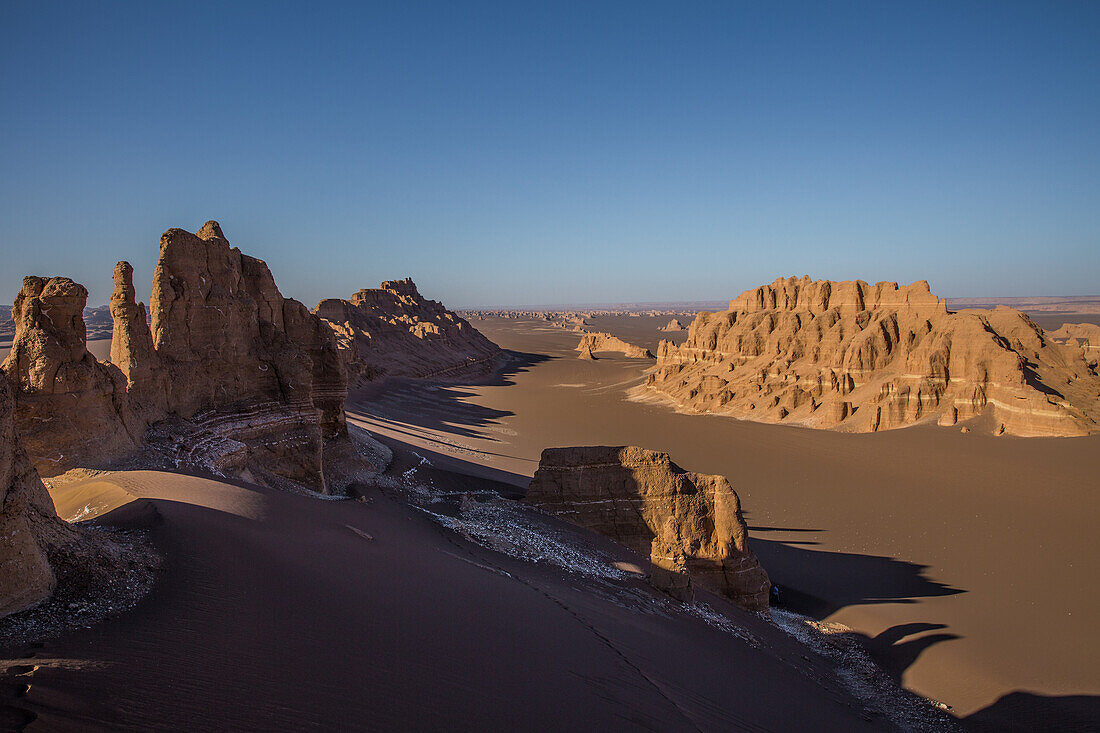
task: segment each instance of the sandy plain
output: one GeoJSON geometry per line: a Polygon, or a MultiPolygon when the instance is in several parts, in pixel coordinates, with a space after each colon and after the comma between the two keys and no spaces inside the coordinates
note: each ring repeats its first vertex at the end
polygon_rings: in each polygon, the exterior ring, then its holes
{"type": "MultiPolygon", "coordinates": [[[[371,431],[413,447],[438,465],[524,487],[535,469],[540,451],[546,446],[631,444],[666,451],[685,469],[727,476],[743,499],[755,549],[791,609],[847,625],[865,636],[877,659],[909,689],[951,705],[954,713],[976,725],[1029,726],[1099,720],[1100,640],[1093,627],[1100,616],[1100,541],[1095,530],[1100,518],[1100,437],[1045,439],[997,437],[926,425],[874,434],[849,434],[677,413],[663,406],[628,401],[625,390],[641,381],[651,362],[605,354],[596,361],[576,359],[577,335],[542,322],[487,318],[473,324],[513,355],[497,380],[471,386],[394,383],[349,400],[349,418],[371,431]]],[[[668,318],[616,317],[593,318],[590,330],[605,330],[646,347],[664,335],[656,331],[668,318]]]]}

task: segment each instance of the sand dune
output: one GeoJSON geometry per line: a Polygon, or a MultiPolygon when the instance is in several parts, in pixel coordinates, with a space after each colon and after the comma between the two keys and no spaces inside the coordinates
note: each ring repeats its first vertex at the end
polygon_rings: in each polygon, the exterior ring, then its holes
{"type": "MultiPolygon", "coordinates": [[[[426,512],[388,492],[366,489],[362,501],[324,501],[270,489],[166,473],[141,471],[101,475],[55,491],[60,513],[70,516],[95,506],[96,522],[141,524],[168,559],[157,587],[139,606],[88,631],[72,630],[31,651],[34,671],[24,674],[31,689],[10,708],[38,716],[30,730],[201,729],[582,730],[636,728],[667,730],[879,730],[893,727],[837,681],[831,662],[809,651],[777,627],[710,595],[706,607],[674,604],[627,570],[642,560],[625,549],[536,514],[503,515],[511,554],[494,550],[489,494],[466,510],[457,500],[429,499],[426,512]],[[519,559],[534,548],[542,562],[519,559]],[[525,535],[514,532],[526,522],[536,523],[525,535]]],[[[447,480],[426,466],[422,477],[411,453],[392,470],[429,484],[447,480]]]]}
{"type": "Polygon", "coordinates": [[[513,351],[511,366],[494,382],[433,387],[397,383],[349,406],[349,419],[411,446],[440,465],[525,487],[535,468],[545,446],[617,444],[648,446],[669,452],[681,466],[729,477],[746,506],[753,547],[789,606],[850,625],[865,635],[878,656],[908,687],[954,706],[954,712],[1003,723],[1054,720],[1081,707],[1100,720],[1093,697],[1100,693],[1094,620],[1100,613],[1100,594],[1088,579],[1100,574],[1100,548],[1094,528],[1100,519],[1093,492],[1100,469],[1100,438],[1030,439],[963,434],[932,426],[862,436],[675,413],[666,408],[627,401],[624,392],[644,379],[645,363],[611,355],[594,362],[575,359],[574,335],[530,321],[488,318],[477,324],[492,340],[513,351]]]}

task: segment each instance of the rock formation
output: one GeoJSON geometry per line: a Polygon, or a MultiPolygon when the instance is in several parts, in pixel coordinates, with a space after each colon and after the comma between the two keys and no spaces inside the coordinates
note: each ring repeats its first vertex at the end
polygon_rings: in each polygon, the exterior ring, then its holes
{"type": "Polygon", "coordinates": [[[1080,348],[1085,361],[1095,370],[1100,362],[1100,325],[1092,323],[1064,323],[1058,330],[1048,332],[1049,337],[1059,343],[1080,348]]]}
{"type": "Polygon", "coordinates": [[[593,352],[609,351],[621,353],[630,358],[639,358],[654,359],[653,354],[647,349],[626,342],[608,333],[602,332],[589,332],[584,334],[575,350],[583,353],[586,351],[593,352]]]}
{"type": "Polygon", "coordinates": [[[748,546],[748,533],[737,495],[724,477],[685,472],[664,453],[633,447],[597,447],[549,448],[543,451],[538,468],[530,484],[525,501],[620,542],[651,560],[651,583],[681,599],[690,599],[692,581],[726,596],[750,611],[767,609],[771,581],[748,546]]]}
{"type": "Polygon", "coordinates": [[[282,297],[266,264],[231,247],[216,222],[208,222],[196,235],[174,228],[163,234],[153,281],[150,326],[144,306],[135,300],[131,266],[123,261],[116,266],[110,308],[113,319],[112,364],[99,363],[87,352],[81,311],[88,292],[67,278],[28,278],[14,308],[19,334],[3,369],[18,387],[16,423],[39,470],[50,476],[73,467],[104,466],[145,444],[177,462],[268,483],[289,480],[320,492],[334,489],[325,480],[324,454],[347,456],[348,433],[343,412],[348,379],[331,328],[299,302],[282,297]]]}
{"type": "Polygon", "coordinates": [[[932,419],[946,426],[973,419],[991,432],[1030,436],[1081,435],[1096,431],[1100,415],[1100,379],[1076,349],[1056,343],[1022,313],[1008,308],[949,312],[923,281],[901,288],[894,283],[809,281],[806,277],[783,279],[740,295],[724,313],[699,312],[682,346],[661,341],[656,367],[634,396],[668,398],[690,411],[717,413],[766,422],[785,422],[862,432],[901,427],[932,419]]]}
{"type": "Polygon", "coordinates": [[[46,476],[56,475],[76,466],[97,465],[105,460],[125,455],[140,443],[143,428],[129,411],[124,375],[113,365],[98,362],[86,349],[86,330],[82,315],[87,297],[87,289],[69,279],[61,277],[47,278],[30,276],[25,279],[12,311],[16,326],[15,339],[10,353],[0,368],[17,389],[16,420],[24,447],[33,456],[39,472],[46,476]]]}
{"type": "Polygon", "coordinates": [[[680,332],[684,330],[682,323],[678,319],[674,318],[669,321],[667,325],[659,329],[660,331],[665,332],[680,332]]]}
{"type": "Polygon", "coordinates": [[[380,288],[359,290],[350,300],[328,299],[320,302],[314,312],[328,323],[335,334],[351,383],[360,384],[386,377],[445,378],[492,373],[501,354],[501,350],[461,317],[447,310],[441,303],[423,298],[411,279],[383,282],[380,288]]]}
{"type": "Polygon", "coordinates": [[[15,408],[12,389],[7,379],[0,374],[0,539],[0,612],[0,617],[31,607],[49,597],[57,582],[48,558],[49,543],[64,539],[71,531],[56,515],[53,503],[23,448],[16,429],[15,408]]]}

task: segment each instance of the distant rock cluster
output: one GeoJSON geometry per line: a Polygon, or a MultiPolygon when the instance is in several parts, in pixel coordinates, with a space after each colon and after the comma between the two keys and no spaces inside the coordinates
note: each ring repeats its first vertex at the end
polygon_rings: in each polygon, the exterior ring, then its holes
{"type": "Polygon", "coordinates": [[[668,454],[636,447],[589,446],[545,449],[524,500],[574,523],[614,539],[650,559],[650,580],[655,586],[682,600],[692,600],[694,583],[726,596],[746,609],[757,611],[768,609],[771,581],[748,546],[748,532],[738,497],[725,477],[687,472],[672,462],[668,454]]]}
{"type": "Polygon", "coordinates": [[[320,302],[314,312],[329,325],[335,334],[343,362],[353,386],[387,377],[446,378],[492,373],[502,353],[501,349],[460,317],[437,302],[423,298],[411,279],[383,282],[380,288],[359,290],[350,300],[327,299],[320,302]]]}
{"type": "Polygon", "coordinates": [[[949,312],[924,281],[900,288],[894,283],[812,281],[807,277],[782,279],[739,295],[723,313],[699,312],[682,346],[663,340],[658,348],[657,366],[634,396],[666,398],[691,411],[719,413],[747,419],[866,432],[902,427],[927,420],[949,425],[970,421],[992,432],[1026,436],[1072,436],[1096,432],[1100,418],[1100,378],[1079,347],[1056,342],[1021,312],[1006,308],[949,312]]]}
{"type": "Polygon", "coordinates": [[[628,357],[633,358],[654,359],[653,354],[647,349],[629,343],[608,333],[602,332],[585,332],[575,350],[580,352],[579,358],[592,359],[595,352],[609,351],[621,353],[628,357]]]}

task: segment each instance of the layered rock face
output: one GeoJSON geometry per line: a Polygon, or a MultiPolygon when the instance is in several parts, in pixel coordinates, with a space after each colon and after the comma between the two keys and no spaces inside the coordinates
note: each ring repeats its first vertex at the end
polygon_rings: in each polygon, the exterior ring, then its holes
{"type": "Polygon", "coordinates": [[[48,598],[56,586],[56,579],[47,556],[48,543],[63,538],[71,531],[56,515],[52,501],[23,448],[17,431],[13,391],[7,379],[0,374],[0,539],[0,617],[31,607],[48,598]]]}
{"type": "Polygon", "coordinates": [[[288,479],[318,491],[326,491],[322,452],[326,441],[347,437],[343,408],[347,381],[331,331],[299,302],[282,297],[266,264],[231,247],[216,222],[208,222],[197,234],[173,228],[162,236],[151,296],[152,329],[146,324],[144,306],[135,302],[131,268],[126,262],[117,265],[111,307],[116,321],[112,357],[126,375],[132,402],[150,424],[172,417],[156,429],[152,440],[172,443],[180,459],[263,480],[273,476],[288,479]]]}
{"type": "Polygon", "coordinates": [[[590,358],[584,356],[585,352],[592,353],[606,351],[617,352],[631,358],[641,358],[654,359],[653,354],[647,349],[626,342],[608,333],[602,332],[589,332],[584,334],[575,350],[581,352],[581,358],[590,358]]]}
{"type": "Polygon", "coordinates": [[[668,324],[660,329],[658,330],[665,332],[680,332],[684,330],[682,323],[678,319],[672,318],[668,324]]]}
{"type": "Polygon", "coordinates": [[[125,377],[115,366],[98,362],[88,351],[83,315],[88,290],[70,279],[61,277],[46,278],[31,276],[25,279],[12,311],[16,329],[12,350],[0,368],[18,390],[15,417],[25,448],[33,455],[40,474],[51,477],[76,466],[91,465],[126,454],[140,443],[143,428],[129,410],[125,377]]]}
{"type": "Polygon", "coordinates": [[[618,541],[651,560],[651,583],[681,599],[691,599],[691,581],[722,594],[750,611],[767,609],[771,581],[748,546],[748,530],[741,513],[740,500],[725,477],[685,472],[664,453],[633,447],[596,446],[545,449],[524,501],[618,541]]]}
{"type": "Polygon", "coordinates": [[[924,281],[900,288],[894,283],[810,281],[807,277],[783,279],[740,295],[723,313],[699,312],[680,348],[664,340],[658,349],[657,366],[634,395],[668,397],[687,410],[725,414],[765,422],[783,422],[860,432],[897,428],[933,419],[946,426],[973,419],[992,432],[1028,436],[1072,436],[1096,432],[1100,418],[1100,379],[1078,349],[1056,343],[1022,313],[1008,308],[949,312],[924,281]]]}
{"type": "Polygon", "coordinates": [[[314,312],[328,323],[335,334],[351,383],[360,384],[386,377],[443,378],[492,373],[502,352],[500,348],[486,338],[465,320],[445,308],[441,303],[423,298],[412,280],[384,281],[380,288],[359,290],[350,300],[327,299],[320,302],[314,312]]]}
{"type": "Polygon", "coordinates": [[[81,315],[87,291],[67,278],[27,278],[14,309],[18,325],[17,341],[2,368],[17,386],[17,423],[28,451],[44,476],[75,468],[104,466],[146,444],[180,464],[188,464],[267,483],[287,479],[320,492],[333,489],[325,480],[325,452],[347,456],[348,435],[343,410],[347,387],[346,373],[331,328],[299,302],[282,297],[266,264],[231,247],[216,222],[208,222],[196,235],[174,228],[162,235],[152,291],[150,328],[144,305],[136,302],[132,267],[123,261],[116,266],[110,308],[113,321],[112,364],[100,363],[88,352],[81,315]]]}

